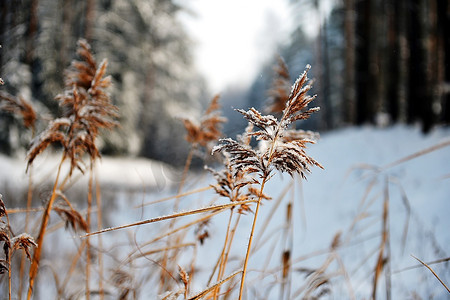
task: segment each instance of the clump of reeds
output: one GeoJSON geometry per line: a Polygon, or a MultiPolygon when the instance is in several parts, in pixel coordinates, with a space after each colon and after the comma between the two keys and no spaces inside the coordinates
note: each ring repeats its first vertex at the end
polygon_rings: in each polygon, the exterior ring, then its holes
{"type": "MultiPolygon", "coordinates": [[[[1,91],[0,94],[0,110],[11,113],[15,116],[21,117],[25,128],[30,129],[32,133],[32,137],[34,137],[36,129],[37,114],[35,109],[31,103],[26,100],[21,96],[16,97],[5,92],[1,91]]],[[[31,209],[32,194],[33,188],[32,177],[32,173],[30,169],[29,176],[28,188],[27,197],[27,211],[25,219],[25,231],[29,230],[28,229],[29,213],[27,212],[31,209]]],[[[20,265],[20,283],[18,293],[20,298],[22,287],[22,280],[25,269],[26,258],[23,254],[20,265]]],[[[4,84],[3,78],[0,78],[0,85],[4,84]]],[[[29,253],[27,252],[27,257],[29,257],[29,253]]]]}
{"type": "MultiPolygon", "coordinates": [[[[264,115],[252,108],[247,111],[243,110],[238,110],[249,122],[246,132],[236,140],[230,139],[220,139],[220,144],[212,149],[212,153],[221,152],[224,156],[224,169],[220,171],[211,170],[218,183],[212,186],[219,195],[226,197],[230,200],[230,204],[220,204],[186,211],[176,212],[169,215],[145,220],[116,227],[110,228],[87,234],[86,236],[167,220],[173,220],[180,217],[202,213],[210,214],[173,230],[152,240],[148,244],[196,224],[201,224],[216,214],[227,210],[231,211],[225,241],[217,263],[213,270],[208,284],[209,288],[188,299],[199,299],[213,292],[213,298],[217,298],[220,293],[220,288],[223,283],[230,281],[238,274],[242,274],[240,290],[240,298],[242,298],[246,272],[257,218],[261,202],[265,199],[271,199],[264,192],[264,187],[276,170],[292,175],[298,173],[304,178],[313,166],[323,167],[305,152],[306,144],[315,142],[315,135],[289,128],[291,124],[299,120],[307,119],[311,114],[319,110],[318,108],[308,108],[309,103],[315,98],[308,95],[311,85],[307,77],[308,66],[306,70],[293,85],[287,101],[279,119],[271,115],[264,115]],[[235,207],[239,207],[238,216],[250,212],[254,213],[253,221],[245,258],[241,269],[225,278],[225,271],[233,239],[236,232],[239,219],[231,226],[232,215],[235,207]],[[251,145],[251,138],[255,138],[264,145],[258,148],[251,145]],[[213,283],[212,278],[217,271],[217,282],[213,283]],[[251,206],[252,202],[257,204],[255,210],[251,206]]],[[[207,136],[198,132],[199,128],[188,122],[187,130],[191,133],[192,139],[207,136]]],[[[176,245],[166,245],[165,251],[183,246],[178,239],[176,245]]],[[[166,264],[158,263],[163,272],[167,272],[166,264]]],[[[200,243],[208,234],[203,234],[199,239],[200,243]]],[[[190,281],[186,281],[184,291],[186,292],[190,281]]],[[[173,280],[173,272],[168,272],[173,280]]]]}
{"type": "Polygon", "coordinates": [[[11,279],[12,271],[11,262],[13,254],[18,250],[22,250],[26,255],[27,259],[31,261],[31,256],[30,252],[32,248],[37,247],[37,245],[34,240],[29,234],[25,233],[14,235],[10,225],[8,214],[4,202],[0,193],[0,242],[3,242],[3,247],[4,259],[0,259],[0,274],[5,274],[3,273],[8,272],[8,299],[12,300],[11,299],[12,295],[12,288],[11,279]],[[6,222],[2,219],[5,217],[6,218],[6,222]]]}
{"type": "Polygon", "coordinates": [[[298,172],[304,179],[310,171],[310,166],[323,167],[305,152],[306,144],[315,142],[307,137],[301,138],[299,133],[294,130],[288,130],[289,126],[296,121],[307,119],[312,113],[317,112],[320,108],[307,108],[310,102],[314,100],[315,96],[309,96],[308,92],[312,87],[306,75],[311,66],[307,66],[306,71],[295,81],[287,100],[280,119],[270,115],[263,115],[253,107],[247,111],[239,109],[238,110],[257,130],[248,134],[260,141],[265,145],[258,149],[229,138],[220,140],[220,144],[214,148],[213,152],[224,152],[228,154],[229,166],[233,175],[243,172],[245,174],[254,174],[251,182],[259,185],[258,197],[245,258],[243,266],[239,297],[242,298],[245,279],[258,213],[263,196],[264,186],[271,177],[275,169],[292,175],[298,172]]]}
{"type": "MultiPolygon", "coordinates": [[[[37,274],[47,226],[52,209],[59,192],[59,183],[61,167],[66,160],[70,160],[70,169],[66,178],[70,177],[75,169],[85,172],[86,166],[84,159],[85,155],[89,156],[91,174],[89,182],[88,209],[87,221],[83,229],[89,229],[90,223],[90,210],[92,198],[92,170],[95,160],[101,157],[96,141],[101,129],[110,129],[119,124],[114,120],[117,116],[117,109],[111,102],[106,90],[111,83],[110,77],[105,75],[107,64],[106,59],[97,65],[89,45],[85,40],[79,40],[78,45],[78,53],[80,60],[73,61],[65,76],[65,91],[55,97],[63,112],[62,116],[51,121],[45,130],[33,140],[31,147],[27,154],[28,166],[30,166],[39,154],[51,145],[59,145],[62,149],[62,154],[51,196],[45,207],[41,222],[39,233],[37,238],[38,246],[35,251],[30,269],[28,299],[31,297],[35,278],[37,274]]],[[[56,211],[69,219],[72,224],[83,224],[80,220],[80,216],[75,214],[73,209],[64,209],[57,206],[56,211]]],[[[89,272],[89,254],[87,254],[87,283],[86,294],[89,298],[88,284],[89,272]]],[[[87,243],[87,253],[89,253],[89,243],[87,243]]]]}
{"type": "MultiPolygon", "coordinates": [[[[187,157],[180,182],[177,191],[177,195],[181,195],[194,155],[197,154],[204,156],[202,154],[210,152],[214,143],[222,136],[221,127],[226,120],[221,114],[220,109],[221,107],[219,103],[220,96],[216,95],[212,99],[209,105],[199,121],[187,118],[183,118],[182,121],[186,130],[186,134],[185,139],[190,143],[191,147],[187,157]],[[203,152],[200,150],[206,150],[203,152]]],[[[183,232],[177,236],[170,237],[167,242],[167,248],[169,249],[173,248],[174,241],[175,239],[177,244],[181,244],[183,239],[183,232]]],[[[163,258],[161,264],[164,269],[170,269],[172,273],[175,272],[176,265],[172,265],[171,269],[168,265],[168,251],[164,251],[163,258]]],[[[163,272],[161,276],[161,291],[166,289],[165,285],[168,272],[163,272]]],[[[174,211],[177,211],[179,206],[179,200],[181,196],[177,196],[173,207],[174,211]]],[[[173,219],[169,225],[168,232],[173,229],[176,219],[173,219]]],[[[172,257],[171,261],[175,261],[175,257],[172,257]]]]}

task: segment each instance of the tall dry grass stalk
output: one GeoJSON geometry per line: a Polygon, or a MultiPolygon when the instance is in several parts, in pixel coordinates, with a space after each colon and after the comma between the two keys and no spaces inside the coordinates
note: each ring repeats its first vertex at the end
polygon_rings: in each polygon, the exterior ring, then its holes
{"type": "MultiPolygon", "coordinates": [[[[206,152],[210,152],[213,143],[215,143],[222,135],[221,129],[222,123],[226,122],[226,118],[222,116],[221,117],[219,100],[220,96],[216,95],[211,101],[204,114],[199,121],[188,119],[182,119],[184,125],[186,130],[186,140],[191,144],[191,148],[187,157],[182,176],[178,189],[177,195],[181,194],[194,154],[200,147],[204,148],[206,152]]],[[[179,200],[178,197],[175,203],[174,210],[178,210],[178,204],[179,200]]]]}
{"type": "MultiPolygon", "coordinates": [[[[388,180],[386,177],[383,206],[382,221],[382,236],[381,243],[379,247],[379,252],[376,264],[374,271],[374,277],[372,295],[372,299],[376,299],[377,287],[378,281],[381,273],[390,259],[389,255],[386,255],[385,253],[389,244],[389,223],[388,225],[389,217],[389,195],[388,180]]],[[[388,298],[390,299],[390,282],[386,286],[388,298]]],[[[387,279],[390,276],[386,276],[387,279]]]]}
{"type": "MultiPolygon", "coordinates": [[[[248,200],[256,200],[258,197],[258,190],[251,185],[258,183],[253,178],[246,176],[245,172],[241,172],[240,170],[233,174],[231,163],[228,155],[224,155],[224,159],[223,163],[225,167],[222,171],[217,171],[207,168],[213,175],[217,182],[217,184],[212,186],[217,194],[228,199],[231,203],[248,200]]],[[[233,227],[231,226],[235,210],[234,207],[230,209],[230,215],[228,220],[224,243],[219,257],[208,282],[210,285],[215,272],[218,271],[217,276],[217,282],[220,282],[224,276],[229,255],[233,241],[235,232],[240,220],[240,215],[251,211],[249,204],[244,204],[237,209],[238,216],[233,227]]],[[[243,135],[238,136],[238,141],[244,145],[250,146],[251,137],[250,134],[253,129],[253,125],[251,123],[246,129],[243,135]]],[[[213,294],[213,299],[217,299],[217,297],[220,292],[221,285],[218,285],[213,294]]],[[[268,199],[270,198],[264,194],[264,198],[268,199]]]]}
{"type": "Polygon", "coordinates": [[[251,200],[241,201],[232,203],[224,204],[213,205],[199,208],[193,209],[177,212],[167,215],[144,220],[113,227],[105,228],[101,230],[88,233],[79,237],[84,238],[91,236],[119,230],[138,226],[147,224],[154,223],[181,217],[209,212],[214,213],[224,211],[233,207],[237,207],[243,205],[247,205],[257,202],[253,199],[251,200]]]}
{"type": "MultiPolygon", "coordinates": [[[[222,123],[226,122],[226,118],[222,116],[221,117],[219,100],[220,96],[216,95],[211,101],[203,116],[201,117],[199,121],[186,118],[181,120],[183,123],[186,130],[186,139],[191,145],[183,170],[173,208],[173,211],[178,211],[183,188],[194,156],[202,148],[206,150],[206,152],[210,152],[213,143],[214,143],[222,136],[221,127],[222,123]]],[[[168,251],[165,250],[161,264],[163,269],[170,270],[174,273],[177,267],[175,264],[171,267],[168,266],[168,251]]],[[[172,248],[173,243],[183,243],[183,234],[172,236],[167,240],[167,247],[168,249],[172,248]]],[[[161,277],[160,292],[162,292],[168,288],[166,284],[168,277],[163,274],[167,274],[167,272],[163,272],[161,277]]],[[[171,231],[175,225],[176,219],[172,219],[169,225],[168,231],[171,231]]],[[[176,251],[175,253],[171,260],[176,261],[176,251]]]]}
{"type": "MultiPolygon", "coordinates": [[[[35,251],[30,269],[29,278],[28,300],[31,297],[43,247],[43,243],[52,208],[57,197],[61,168],[66,159],[70,161],[70,169],[67,178],[71,176],[74,169],[79,169],[83,174],[85,170],[83,158],[86,153],[89,157],[92,165],[95,160],[101,156],[95,142],[99,134],[100,129],[111,129],[116,126],[117,108],[111,103],[108,95],[105,90],[111,83],[110,77],[105,77],[107,61],[103,60],[98,66],[92,54],[92,50],[86,41],[80,40],[78,44],[78,54],[81,61],[73,61],[65,76],[65,89],[64,93],[57,95],[56,99],[63,111],[63,116],[50,122],[47,128],[33,141],[27,156],[29,167],[38,155],[51,145],[58,144],[62,147],[62,154],[51,196],[47,204],[43,215],[37,240],[38,246],[35,251]]],[[[86,298],[89,298],[89,240],[87,245],[87,261],[86,298]]],[[[92,200],[88,202],[89,221],[92,200]]],[[[89,188],[90,194],[93,188],[89,188]]],[[[88,220],[87,229],[90,225],[88,220]]]]}
{"type": "Polygon", "coordinates": [[[315,143],[307,137],[299,138],[302,133],[295,130],[288,130],[289,126],[296,121],[309,118],[312,113],[317,112],[318,108],[307,109],[308,104],[315,99],[307,94],[311,87],[307,73],[311,66],[307,66],[303,74],[297,79],[292,88],[280,120],[271,115],[263,115],[254,108],[247,110],[238,110],[251,124],[260,129],[249,134],[265,144],[262,150],[254,149],[248,145],[244,145],[232,139],[222,139],[219,145],[214,148],[212,152],[226,152],[229,156],[230,165],[233,176],[242,171],[245,175],[257,175],[252,177],[259,186],[258,196],[244,262],[239,294],[239,300],[243,297],[245,279],[256,223],[265,185],[271,177],[274,169],[291,174],[298,173],[304,178],[310,171],[310,166],[323,167],[304,151],[307,143],[315,143]]]}
{"type": "MultiPolygon", "coordinates": [[[[450,295],[450,290],[449,288],[443,281],[429,265],[418,258],[416,256],[412,255],[411,256],[418,261],[429,270],[447,291],[450,295]]],[[[450,259],[446,258],[448,259],[442,260],[440,262],[444,261],[448,261],[450,259]]]]}
{"type": "MultiPolygon", "coordinates": [[[[2,110],[11,113],[15,116],[21,117],[24,127],[32,131],[32,138],[34,138],[36,130],[37,113],[33,105],[22,97],[15,97],[5,92],[1,91],[0,94],[0,110],[2,110]]],[[[33,188],[33,181],[32,170],[30,167],[29,172],[28,180],[27,205],[27,209],[29,210],[32,204],[33,188]]],[[[22,296],[21,292],[23,288],[23,279],[25,272],[25,267],[26,259],[25,255],[22,255],[20,266],[19,285],[18,293],[18,297],[20,300],[22,296]]],[[[25,232],[28,232],[29,214],[27,211],[25,219],[25,232]]]]}
{"type": "MultiPolygon", "coordinates": [[[[100,184],[98,180],[98,176],[96,175],[97,180],[95,180],[95,193],[97,209],[97,230],[99,230],[104,227],[103,226],[102,202],[101,193],[101,189],[100,184]]],[[[103,255],[102,251],[99,251],[97,255],[98,259],[99,279],[99,292],[100,300],[103,300],[105,295],[103,283],[104,271],[103,255]]],[[[102,237],[98,235],[98,247],[99,249],[103,249],[103,244],[102,237]]]]}

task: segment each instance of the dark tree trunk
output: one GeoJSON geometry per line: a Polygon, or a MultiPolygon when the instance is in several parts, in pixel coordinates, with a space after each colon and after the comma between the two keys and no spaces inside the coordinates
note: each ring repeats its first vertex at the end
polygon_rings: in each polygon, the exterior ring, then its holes
{"type": "Polygon", "coordinates": [[[373,104],[374,106],[372,75],[371,65],[373,53],[372,26],[372,0],[368,0],[366,1],[360,1],[355,4],[357,14],[356,23],[356,74],[356,124],[360,125],[371,121],[373,114],[373,104]]]}
{"type": "Polygon", "coordinates": [[[74,16],[74,6],[71,0],[66,0],[62,2],[62,19],[60,41],[60,65],[63,69],[67,65],[69,61],[68,54],[68,50],[72,35],[71,28],[73,22],[74,16]]]}
{"type": "Polygon", "coordinates": [[[437,3],[437,25],[441,59],[438,65],[442,67],[441,79],[439,89],[441,92],[441,117],[440,121],[446,124],[450,124],[450,6],[448,0],[438,0],[437,3]]]}
{"type": "Polygon", "coordinates": [[[40,62],[36,57],[35,54],[36,41],[39,29],[39,25],[38,10],[39,0],[31,0],[30,12],[29,17],[28,31],[26,43],[26,47],[25,62],[29,67],[31,71],[31,87],[30,87],[33,99],[38,99],[42,97],[42,90],[41,92],[42,83],[39,75],[41,67],[40,62]]]}
{"type": "MultiPolygon", "coordinates": [[[[326,130],[332,127],[331,115],[332,111],[330,101],[330,96],[328,90],[329,84],[327,81],[329,75],[328,66],[328,49],[326,31],[326,20],[318,25],[318,36],[316,37],[315,54],[315,63],[314,72],[319,80],[315,84],[315,88],[318,92],[318,103],[321,108],[321,115],[319,116],[319,122],[318,126],[321,131],[326,130]]],[[[321,10],[319,1],[314,1],[314,7],[318,19],[322,20],[321,10]]]]}
{"type": "Polygon", "coordinates": [[[31,0],[29,19],[28,27],[28,31],[26,43],[27,47],[26,49],[25,60],[27,64],[31,66],[33,63],[34,59],[34,55],[35,41],[38,30],[38,0],[31,0]]]}
{"type": "Polygon", "coordinates": [[[400,49],[398,42],[399,38],[399,16],[398,18],[400,3],[403,1],[397,0],[388,0],[387,11],[387,27],[388,33],[387,37],[388,61],[387,67],[386,92],[386,109],[393,122],[398,122],[400,118],[399,90],[398,90],[400,75],[400,65],[401,61],[400,56],[401,56],[400,49]]]}
{"type": "MultiPolygon", "coordinates": [[[[5,42],[7,29],[7,19],[8,9],[6,1],[0,4],[0,28],[2,29],[0,32],[0,45],[5,46],[5,42]]],[[[3,68],[2,68],[4,64],[4,50],[2,47],[0,50],[0,76],[1,76],[3,68]]]]}
{"type": "Polygon", "coordinates": [[[94,35],[95,12],[95,0],[87,0],[86,3],[85,23],[85,27],[84,36],[86,40],[90,43],[91,43],[94,35]]]}
{"type": "Polygon", "coordinates": [[[432,105],[433,99],[431,93],[429,74],[428,68],[429,64],[427,52],[427,42],[426,19],[424,15],[425,11],[423,6],[425,0],[410,3],[410,16],[409,37],[410,43],[409,76],[409,99],[408,120],[410,124],[420,120],[424,132],[428,132],[432,125],[433,120],[432,113],[432,105]]]}
{"type": "Polygon", "coordinates": [[[355,123],[356,119],[356,107],[355,74],[355,28],[356,14],[353,0],[344,0],[345,10],[344,28],[345,42],[345,63],[343,99],[344,97],[343,117],[344,123],[351,124],[355,123]]]}
{"type": "Polygon", "coordinates": [[[409,46],[409,42],[408,38],[407,27],[408,21],[407,0],[403,0],[399,1],[393,0],[395,3],[396,17],[396,21],[398,29],[397,43],[398,53],[398,70],[397,87],[398,117],[398,121],[403,122],[407,122],[408,98],[408,87],[409,77],[408,68],[409,46]]]}
{"type": "Polygon", "coordinates": [[[322,87],[323,102],[325,107],[324,116],[325,121],[324,124],[325,129],[330,129],[334,127],[333,110],[333,105],[331,101],[330,89],[331,85],[330,80],[330,72],[329,49],[328,41],[327,26],[326,22],[325,20],[322,26],[322,60],[323,64],[321,77],[322,87]]]}
{"type": "Polygon", "coordinates": [[[386,64],[389,53],[387,53],[387,37],[388,33],[386,23],[387,23],[386,0],[378,0],[372,2],[371,15],[372,20],[371,33],[372,39],[371,43],[369,72],[370,76],[370,84],[373,85],[372,90],[373,94],[371,96],[370,94],[372,106],[370,107],[371,111],[370,122],[376,122],[376,116],[380,113],[386,112],[386,79],[387,75],[386,64]]]}
{"type": "MultiPolygon", "coordinates": [[[[8,51],[10,43],[11,38],[8,34],[12,19],[13,19],[12,5],[11,1],[0,1],[0,24],[1,28],[0,33],[0,44],[2,47],[0,50],[0,76],[5,82],[5,86],[2,86],[2,89],[8,86],[8,77],[5,77],[2,66],[7,59],[6,51],[8,51]]],[[[9,131],[10,125],[12,120],[10,115],[1,111],[0,112],[0,153],[11,154],[11,147],[9,137],[9,131]]]]}

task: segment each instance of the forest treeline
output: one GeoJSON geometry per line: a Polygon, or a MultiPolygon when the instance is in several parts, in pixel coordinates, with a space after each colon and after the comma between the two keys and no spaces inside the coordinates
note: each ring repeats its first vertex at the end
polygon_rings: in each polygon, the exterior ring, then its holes
{"type": "MultiPolygon", "coordinates": [[[[285,59],[293,78],[308,62],[313,66],[311,73],[315,80],[315,89],[322,112],[313,117],[308,127],[316,129],[327,130],[348,125],[376,124],[383,125],[399,123],[419,124],[425,133],[438,124],[450,124],[450,6],[448,0],[350,0],[334,1],[335,5],[330,14],[325,17],[323,11],[325,1],[291,0],[298,25],[292,34],[290,42],[279,49],[280,55],[285,59]],[[306,35],[302,28],[305,22],[310,22],[315,18],[323,19],[317,29],[318,35],[313,37],[306,35]]],[[[265,96],[261,91],[270,87],[272,79],[268,75],[257,78],[254,83],[249,95],[253,105],[257,105],[258,99],[265,96]]],[[[271,67],[277,63],[275,59],[260,71],[264,74],[274,73],[271,67]]]]}
{"type": "MultiPolygon", "coordinates": [[[[47,114],[57,114],[58,104],[53,98],[64,90],[64,71],[76,56],[77,40],[83,38],[88,41],[99,59],[108,58],[107,74],[112,75],[113,85],[109,90],[114,103],[120,110],[120,128],[102,140],[102,153],[140,155],[173,162],[184,161],[187,147],[184,140],[184,128],[181,121],[177,119],[180,115],[197,115],[202,109],[202,99],[206,100],[204,81],[193,66],[191,42],[177,15],[184,12],[183,7],[170,0],[26,0],[1,0],[0,5],[0,73],[5,82],[0,90],[14,96],[21,96],[36,105],[41,113],[41,121],[45,121],[47,114]]],[[[0,114],[0,151],[11,154],[28,146],[30,139],[29,133],[23,131],[19,121],[4,113],[0,114]]]]}
{"type": "MultiPolygon", "coordinates": [[[[189,12],[181,0],[2,0],[0,4],[0,74],[6,83],[0,90],[16,96],[20,95],[37,105],[44,121],[46,114],[55,113],[58,108],[53,98],[63,89],[63,71],[75,56],[76,40],[84,37],[92,46],[97,57],[109,59],[108,73],[113,76],[113,87],[110,91],[114,104],[120,108],[121,128],[102,141],[103,153],[141,155],[175,163],[184,161],[186,150],[183,125],[177,118],[180,114],[196,116],[211,95],[207,94],[206,81],[195,71],[191,53],[193,44],[176,15],[189,12]]],[[[330,14],[324,14],[325,0],[285,0],[289,2],[295,23],[290,40],[279,46],[278,53],[284,59],[293,79],[302,72],[306,64],[312,64],[311,75],[315,79],[314,92],[318,95],[317,102],[323,111],[304,124],[307,129],[329,130],[349,125],[375,124],[382,125],[400,123],[419,124],[425,133],[434,126],[450,123],[450,33],[450,6],[448,0],[335,0],[330,14]],[[319,19],[316,36],[306,35],[303,29],[306,23],[319,19]]],[[[273,60],[264,65],[249,90],[211,91],[217,93],[223,92],[223,105],[243,108],[263,106],[274,78],[273,66],[277,64],[275,52],[273,60]]],[[[17,120],[5,113],[0,113],[0,151],[11,154],[27,146],[29,138],[17,120]]],[[[230,122],[231,126],[246,126],[237,122],[230,122]]]]}

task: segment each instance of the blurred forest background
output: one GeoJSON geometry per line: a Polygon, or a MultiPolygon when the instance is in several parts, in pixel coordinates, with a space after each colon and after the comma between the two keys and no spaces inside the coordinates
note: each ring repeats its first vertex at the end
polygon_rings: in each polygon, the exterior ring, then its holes
{"type": "MultiPolygon", "coordinates": [[[[378,126],[400,123],[419,125],[426,133],[435,125],[448,125],[450,121],[450,8],[449,0],[335,0],[330,14],[323,15],[323,0],[288,0],[295,23],[289,40],[279,46],[271,61],[266,61],[250,87],[230,87],[224,91],[208,91],[207,78],[202,77],[196,69],[192,54],[194,44],[179,19],[179,14],[194,14],[183,1],[167,0],[1,0],[0,6],[0,74],[5,83],[0,92],[23,97],[38,106],[43,122],[49,114],[57,114],[58,107],[54,97],[63,90],[63,71],[75,56],[76,43],[79,38],[85,38],[92,46],[98,60],[107,58],[109,62],[107,73],[113,76],[112,100],[120,109],[121,127],[102,141],[103,154],[143,156],[176,164],[184,162],[188,148],[184,140],[184,128],[178,116],[198,117],[214,93],[221,93],[223,108],[261,108],[269,97],[267,92],[274,78],[273,68],[277,63],[277,54],[283,58],[290,71],[292,81],[303,71],[306,64],[312,64],[310,76],[315,79],[314,91],[318,96],[316,103],[323,111],[309,120],[303,127],[323,132],[348,125],[374,124],[378,126]],[[320,20],[315,36],[308,36],[303,29],[311,20],[320,20]]],[[[0,151],[10,155],[26,151],[31,133],[25,131],[19,120],[4,112],[0,112],[0,151]]],[[[240,132],[245,125],[241,116],[230,109],[225,112],[230,121],[224,131],[231,136],[240,132]]],[[[233,57],[217,57],[233,63],[233,57]]]]}

